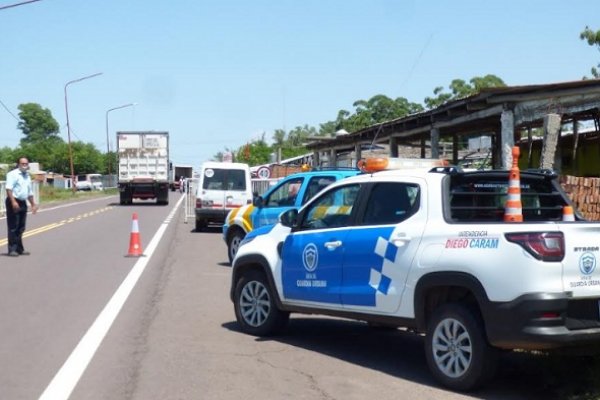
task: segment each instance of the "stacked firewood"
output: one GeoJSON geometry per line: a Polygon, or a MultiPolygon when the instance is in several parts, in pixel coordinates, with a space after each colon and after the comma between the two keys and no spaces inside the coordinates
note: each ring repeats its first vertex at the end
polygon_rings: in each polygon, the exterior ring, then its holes
{"type": "Polygon", "coordinates": [[[562,175],[560,181],[563,188],[575,205],[576,207],[586,219],[594,221],[600,221],[600,178],[590,177],[579,177],[567,175],[562,175]]]}

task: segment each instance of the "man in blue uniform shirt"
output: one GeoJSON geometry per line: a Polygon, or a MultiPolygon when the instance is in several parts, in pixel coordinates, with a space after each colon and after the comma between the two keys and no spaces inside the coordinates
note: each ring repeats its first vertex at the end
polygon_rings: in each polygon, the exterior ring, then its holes
{"type": "Polygon", "coordinates": [[[29,166],[28,159],[22,156],[18,161],[17,168],[9,172],[6,177],[6,208],[8,232],[8,255],[12,257],[16,257],[20,255],[27,255],[31,254],[23,249],[22,236],[25,230],[27,213],[27,199],[31,205],[33,215],[37,212],[37,206],[34,199],[33,194],[31,179],[28,172],[29,166]]]}

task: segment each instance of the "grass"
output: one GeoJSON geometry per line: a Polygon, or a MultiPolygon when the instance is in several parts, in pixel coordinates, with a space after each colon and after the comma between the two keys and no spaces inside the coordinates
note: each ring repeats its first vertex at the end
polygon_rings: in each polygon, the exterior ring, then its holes
{"type": "Polygon", "coordinates": [[[40,186],[40,204],[43,204],[55,202],[65,202],[82,199],[118,194],[118,189],[114,188],[106,189],[102,191],[78,191],[74,192],[70,189],[62,189],[49,186],[40,186]]]}

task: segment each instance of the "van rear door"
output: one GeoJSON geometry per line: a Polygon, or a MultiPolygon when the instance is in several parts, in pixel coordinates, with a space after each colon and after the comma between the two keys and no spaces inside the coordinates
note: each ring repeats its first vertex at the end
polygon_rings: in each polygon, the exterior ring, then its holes
{"type": "Polygon", "coordinates": [[[239,207],[248,203],[248,199],[252,198],[249,182],[246,176],[246,171],[242,169],[216,168],[207,168],[204,172],[204,176],[202,188],[203,190],[203,200],[211,204],[213,209],[230,209],[239,207]]]}

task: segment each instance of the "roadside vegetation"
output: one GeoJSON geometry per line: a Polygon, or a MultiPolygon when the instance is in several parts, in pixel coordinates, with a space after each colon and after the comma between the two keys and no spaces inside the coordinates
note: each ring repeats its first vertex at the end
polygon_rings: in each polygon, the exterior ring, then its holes
{"type": "Polygon", "coordinates": [[[83,199],[105,196],[117,195],[119,190],[115,188],[111,188],[100,191],[101,190],[89,191],[78,191],[74,192],[70,189],[62,189],[49,186],[40,186],[40,205],[42,206],[47,203],[75,201],[83,199]]]}

